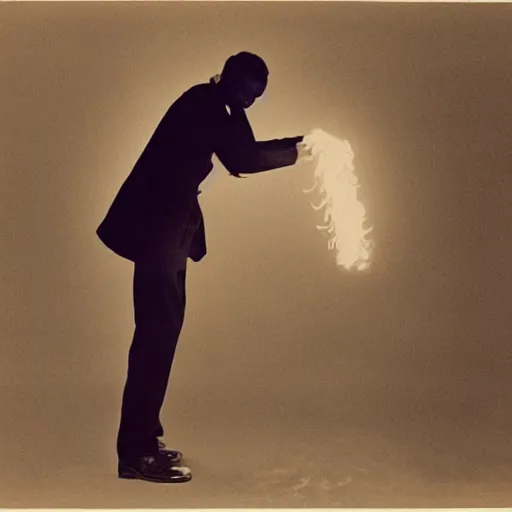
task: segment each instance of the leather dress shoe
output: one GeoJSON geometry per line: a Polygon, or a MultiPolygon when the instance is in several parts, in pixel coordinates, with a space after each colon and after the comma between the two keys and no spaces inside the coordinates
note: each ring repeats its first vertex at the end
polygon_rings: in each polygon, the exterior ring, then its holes
{"type": "Polygon", "coordinates": [[[169,457],[161,452],[151,456],[145,456],[127,459],[120,459],[118,463],[118,474],[119,478],[128,479],[137,479],[159,483],[181,483],[190,481],[192,477],[191,470],[183,466],[173,466],[169,461],[169,457]]]}

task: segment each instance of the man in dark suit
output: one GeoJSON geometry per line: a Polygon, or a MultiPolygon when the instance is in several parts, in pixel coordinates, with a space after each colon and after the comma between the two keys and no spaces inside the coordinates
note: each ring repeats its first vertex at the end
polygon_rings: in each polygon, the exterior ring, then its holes
{"type": "Polygon", "coordinates": [[[227,59],[221,75],[187,90],[166,112],[130,174],[120,189],[105,218],[97,229],[97,234],[104,244],[118,255],[134,262],[133,298],[134,302],[135,330],[129,353],[128,373],[123,395],[121,418],[117,440],[118,472],[121,478],[136,478],[158,482],[181,482],[191,480],[191,470],[182,465],[182,452],[167,449],[161,440],[163,430],[159,417],[167,387],[176,347],[183,323],[186,303],[185,284],[187,257],[199,262],[207,253],[203,215],[197,198],[199,185],[213,169],[212,156],[216,154],[229,173],[237,177],[293,165],[302,154],[302,136],[260,142],[256,141],[245,112],[266,89],[269,72],[263,60],[252,53],[242,52],[227,59]]]}

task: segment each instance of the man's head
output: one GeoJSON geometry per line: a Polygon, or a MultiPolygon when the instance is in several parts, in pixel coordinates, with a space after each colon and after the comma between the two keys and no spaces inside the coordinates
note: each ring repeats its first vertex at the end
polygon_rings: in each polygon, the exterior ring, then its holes
{"type": "Polygon", "coordinates": [[[255,101],[258,97],[262,96],[267,86],[269,73],[268,69],[264,61],[257,55],[247,52],[241,52],[230,57],[226,62],[222,72],[220,84],[225,95],[226,103],[232,108],[249,108],[255,101]]]}

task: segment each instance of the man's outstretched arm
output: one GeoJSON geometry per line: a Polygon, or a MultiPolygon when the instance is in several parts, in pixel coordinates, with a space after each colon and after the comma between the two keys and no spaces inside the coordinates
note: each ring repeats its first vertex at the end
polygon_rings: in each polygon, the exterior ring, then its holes
{"type": "Polygon", "coordinates": [[[230,173],[239,174],[253,174],[294,165],[298,159],[298,155],[297,144],[301,142],[303,138],[301,135],[297,137],[285,138],[266,141],[258,141],[251,143],[240,144],[233,147],[221,147],[217,149],[216,153],[222,163],[230,173]]]}

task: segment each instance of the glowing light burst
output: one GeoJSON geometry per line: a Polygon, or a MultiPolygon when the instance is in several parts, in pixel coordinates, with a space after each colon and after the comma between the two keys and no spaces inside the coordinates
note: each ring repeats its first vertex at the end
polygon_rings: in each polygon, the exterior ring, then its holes
{"type": "Polygon", "coordinates": [[[302,191],[307,194],[317,190],[322,198],[320,204],[316,206],[310,203],[314,210],[325,208],[324,217],[325,226],[316,226],[318,230],[324,231],[329,236],[328,245],[329,250],[335,250],[337,265],[349,270],[356,270],[361,271],[369,269],[372,251],[374,244],[368,237],[373,227],[365,227],[367,223],[365,206],[358,200],[357,193],[359,183],[354,171],[354,154],[349,141],[341,140],[319,129],[315,129],[310,134],[306,135],[299,146],[310,152],[306,160],[314,162],[314,173],[315,183],[313,188],[302,191]]]}

